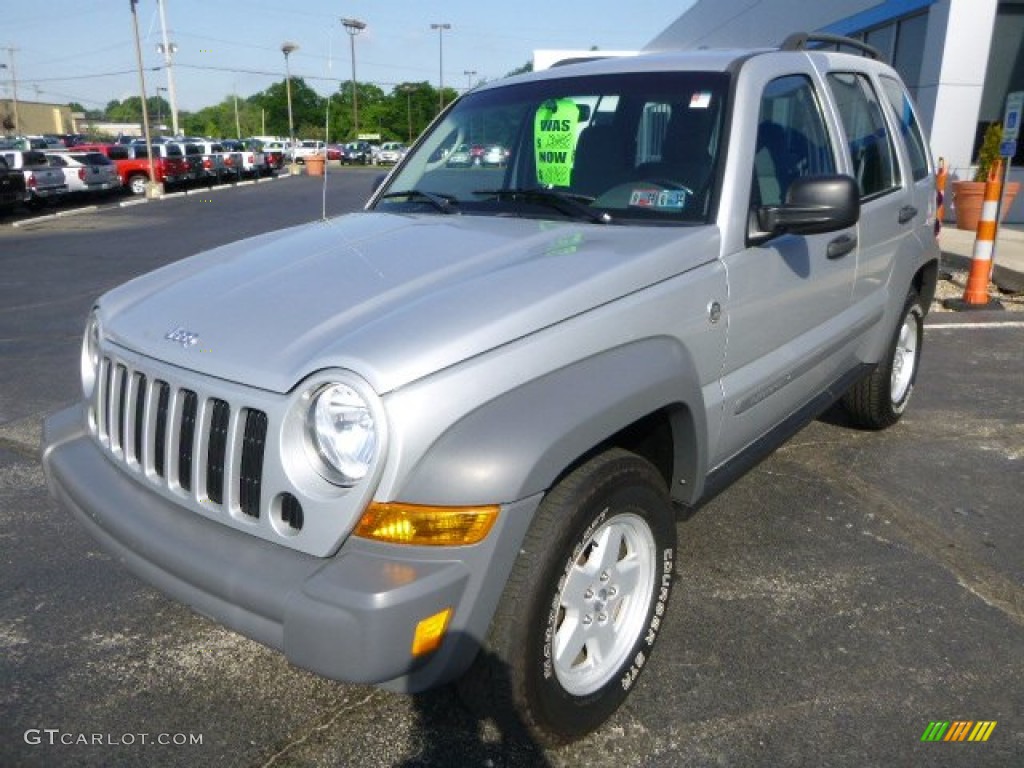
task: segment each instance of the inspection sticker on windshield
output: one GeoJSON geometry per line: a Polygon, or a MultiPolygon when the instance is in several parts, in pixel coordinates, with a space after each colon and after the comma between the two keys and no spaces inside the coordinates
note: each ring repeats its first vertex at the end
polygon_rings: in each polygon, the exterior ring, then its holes
{"type": "Polygon", "coordinates": [[[632,207],[651,208],[681,210],[685,208],[689,190],[685,189],[671,190],[645,189],[632,189],[629,204],[632,207]]]}
{"type": "Polygon", "coordinates": [[[691,95],[690,108],[693,109],[706,109],[710,106],[711,98],[711,92],[697,92],[691,95]]]}

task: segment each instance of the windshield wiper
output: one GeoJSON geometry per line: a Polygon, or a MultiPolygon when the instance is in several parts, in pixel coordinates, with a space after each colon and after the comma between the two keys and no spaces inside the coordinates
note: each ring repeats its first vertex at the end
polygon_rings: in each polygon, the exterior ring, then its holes
{"type": "Polygon", "coordinates": [[[379,199],[402,197],[417,198],[425,200],[442,213],[449,214],[456,213],[452,205],[457,203],[457,199],[453,196],[429,192],[417,189],[409,189],[411,190],[393,191],[382,194],[379,199]]]}
{"type": "Polygon", "coordinates": [[[472,191],[476,195],[488,195],[503,199],[515,200],[519,199],[540,202],[558,210],[571,217],[585,219],[594,223],[607,224],[612,223],[612,216],[606,212],[596,211],[584,203],[592,202],[594,198],[562,192],[557,190],[539,187],[530,188],[509,188],[472,191]]]}

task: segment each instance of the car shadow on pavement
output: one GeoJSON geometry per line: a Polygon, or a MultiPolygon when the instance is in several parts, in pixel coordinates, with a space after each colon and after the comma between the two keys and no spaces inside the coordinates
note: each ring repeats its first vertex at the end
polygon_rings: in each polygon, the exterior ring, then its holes
{"type": "MultiPolygon", "coordinates": [[[[515,714],[509,711],[476,713],[463,703],[455,686],[452,684],[412,696],[416,717],[411,737],[419,742],[418,754],[398,764],[399,768],[423,768],[430,766],[480,765],[507,768],[549,768],[550,764],[543,748],[530,738],[525,727],[515,714]]],[[[502,674],[506,667],[489,654],[492,673],[502,674]]]]}

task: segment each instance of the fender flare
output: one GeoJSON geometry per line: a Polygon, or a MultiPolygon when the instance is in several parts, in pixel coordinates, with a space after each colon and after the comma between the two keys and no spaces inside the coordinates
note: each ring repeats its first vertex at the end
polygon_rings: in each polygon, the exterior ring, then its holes
{"type": "Polygon", "coordinates": [[[689,353],[671,337],[654,337],[625,344],[570,364],[504,392],[474,408],[448,427],[426,450],[398,486],[397,498],[410,502],[434,504],[482,504],[514,501],[548,490],[565,470],[580,458],[627,427],[660,410],[670,409],[675,451],[672,488],[685,481],[685,497],[697,496],[707,459],[706,416],[697,369],[689,353]]]}

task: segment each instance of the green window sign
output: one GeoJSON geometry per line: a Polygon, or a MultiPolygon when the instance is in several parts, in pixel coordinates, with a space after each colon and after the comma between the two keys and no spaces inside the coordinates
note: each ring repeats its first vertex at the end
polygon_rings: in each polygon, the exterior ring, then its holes
{"type": "Polygon", "coordinates": [[[575,154],[579,110],[576,102],[571,99],[564,98],[546,101],[536,112],[534,132],[535,138],[535,157],[538,183],[547,186],[569,187],[571,180],[575,154]]]}

